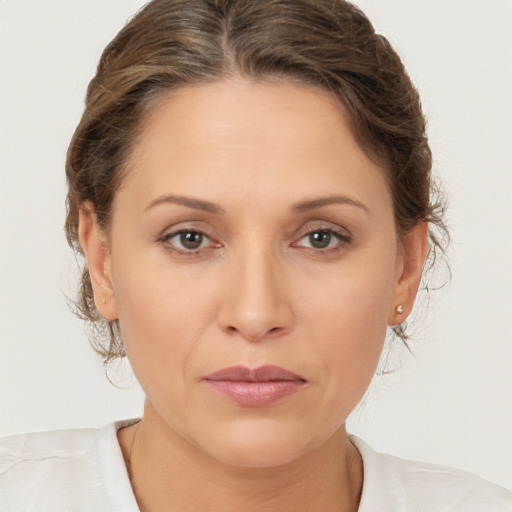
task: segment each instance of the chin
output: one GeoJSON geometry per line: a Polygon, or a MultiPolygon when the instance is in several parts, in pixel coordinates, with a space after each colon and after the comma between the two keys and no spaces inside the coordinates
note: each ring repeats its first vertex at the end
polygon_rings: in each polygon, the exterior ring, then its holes
{"type": "Polygon", "coordinates": [[[265,468],[282,466],[292,463],[322,443],[318,438],[304,438],[304,431],[297,425],[281,425],[268,419],[267,421],[252,421],[238,422],[228,426],[224,425],[221,432],[218,428],[212,437],[204,441],[208,443],[209,447],[204,446],[211,456],[223,463],[232,466],[248,468],[265,468]]]}

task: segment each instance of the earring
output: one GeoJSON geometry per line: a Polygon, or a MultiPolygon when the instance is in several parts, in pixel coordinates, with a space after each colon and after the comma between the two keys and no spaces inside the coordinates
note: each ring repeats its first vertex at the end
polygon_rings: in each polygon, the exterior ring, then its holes
{"type": "Polygon", "coordinates": [[[395,310],[397,314],[402,314],[404,310],[402,304],[401,304],[397,306],[395,310]]]}
{"type": "Polygon", "coordinates": [[[102,300],[103,305],[106,305],[107,301],[104,297],[102,300]]]}

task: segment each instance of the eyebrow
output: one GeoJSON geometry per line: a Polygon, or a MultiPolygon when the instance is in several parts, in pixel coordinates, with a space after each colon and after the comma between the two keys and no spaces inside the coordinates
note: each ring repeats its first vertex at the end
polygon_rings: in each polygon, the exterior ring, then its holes
{"type": "MultiPolygon", "coordinates": [[[[158,205],[165,204],[175,204],[184,206],[193,209],[204,211],[210,213],[217,214],[224,213],[224,209],[218,205],[212,202],[190,197],[178,195],[165,195],[157,198],[149,203],[145,210],[150,209],[158,205]]],[[[302,213],[334,204],[351,205],[362,209],[367,212],[370,210],[362,203],[347,196],[339,195],[333,195],[331,196],[322,197],[302,201],[297,203],[290,208],[293,213],[302,213]]]]}
{"type": "Polygon", "coordinates": [[[357,207],[369,213],[370,212],[369,208],[362,203],[350,197],[342,195],[332,195],[325,197],[321,197],[303,201],[295,204],[291,209],[294,213],[302,213],[326,206],[334,204],[349,205],[357,207]]]}
{"type": "Polygon", "coordinates": [[[150,209],[158,205],[165,204],[175,204],[185,206],[189,208],[203,211],[215,214],[224,213],[224,210],[219,206],[214,203],[200,199],[177,195],[164,195],[166,196],[161,196],[151,201],[145,209],[146,210],[150,209]]]}

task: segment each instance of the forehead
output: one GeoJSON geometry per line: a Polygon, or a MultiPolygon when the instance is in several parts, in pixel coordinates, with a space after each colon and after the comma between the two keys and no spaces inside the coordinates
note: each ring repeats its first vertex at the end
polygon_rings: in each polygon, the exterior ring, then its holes
{"type": "Polygon", "coordinates": [[[291,147],[296,151],[305,145],[319,147],[323,143],[328,144],[334,137],[345,136],[352,139],[346,109],[340,101],[323,89],[283,80],[255,81],[237,78],[204,85],[186,86],[172,92],[153,108],[145,121],[139,143],[146,146],[155,143],[153,147],[172,136],[173,144],[182,146],[195,145],[240,144],[269,147],[291,147]],[[171,128],[176,128],[175,133],[170,133],[171,128]]]}
{"type": "Polygon", "coordinates": [[[149,200],[163,193],[190,193],[197,197],[214,197],[228,201],[234,191],[238,195],[253,196],[259,194],[266,199],[283,200],[284,191],[289,201],[300,201],[305,194],[310,196],[349,192],[361,196],[382,196],[384,201],[389,200],[389,193],[383,171],[366,156],[354,137],[345,108],[338,100],[322,89],[285,81],[262,82],[234,79],[206,85],[182,87],[159,102],[147,117],[129,163],[127,176],[120,192],[131,187],[149,200]]]}

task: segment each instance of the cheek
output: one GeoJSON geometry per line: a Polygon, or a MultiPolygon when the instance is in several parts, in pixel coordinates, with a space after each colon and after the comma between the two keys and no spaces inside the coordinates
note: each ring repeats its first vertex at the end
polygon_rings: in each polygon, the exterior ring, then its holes
{"type": "Polygon", "coordinates": [[[333,279],[326,290],[325,286],[312,289],[303,303],[303,311],[307,312],[308,327],[312,337],[311,353],[318,359],[327,392],[324,399],[328,401],[326,408],[343,409],[343,414],[348,415],[364,394],[373,376],[381,354],[387,330],[387,319],[394,288],[394,259],[387,260],[359,267],[351,267],[351,272],[342,272],[333,279]]]}
{"type": "Polygon", "coordinates": [[[177,272],[171,272],[168,266],[138,262],[135,257],[122,259],[114,269],[113,273],[120,328],[129,361],[137,378],[147,394],[151,396],[153,388],[171,389],[171,380],[174,388],[184,381],[193,351],[201,332],[214,315],[212,302],[207,296],[209,290],[200,290],[196,285],[196,281],[192,276],[177,272]],[[138,269],[135,274],[132,269],[138,269]]]}
{"type": "Polygon", "coordinates": [[[316,328],[319,332],[330,331],[330,335],[324,337],[331,340],[335,332],[342,338],[348,346],[362,348],[374,338],[373,334],[385,332],[389,307],[394,293],[396,260],[393,251],[388,250],[389,256],[385,258],[369,254],[364,257],[357,256],[358,264],[353,264],[349,261],[337,268],[327,270],[326,274],[307,279],[296,292],[301,298],[304,314],[311,322],[311,328],[316,328]]]}

